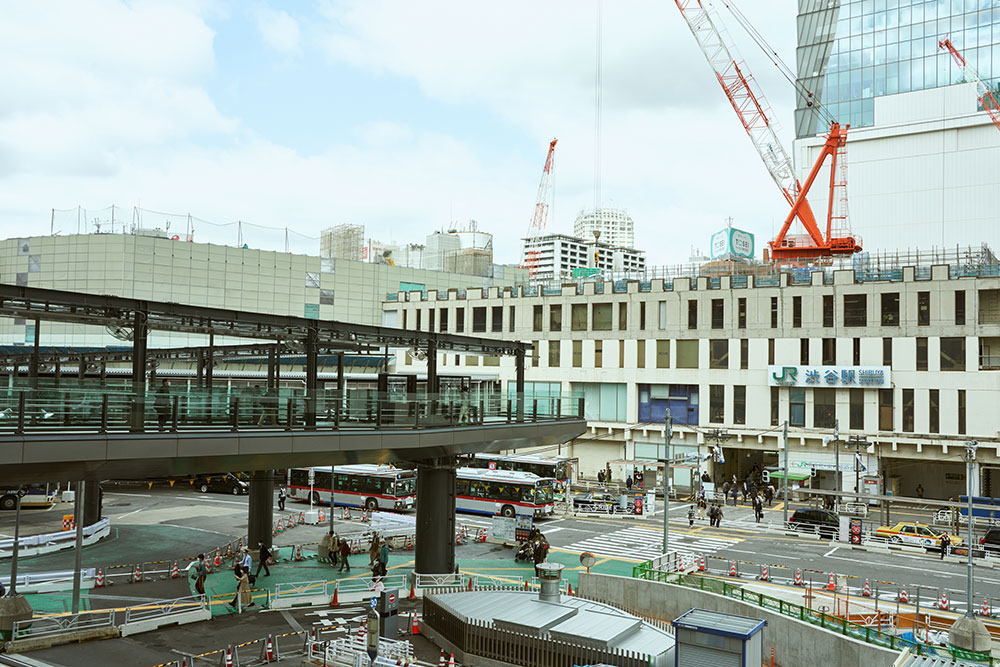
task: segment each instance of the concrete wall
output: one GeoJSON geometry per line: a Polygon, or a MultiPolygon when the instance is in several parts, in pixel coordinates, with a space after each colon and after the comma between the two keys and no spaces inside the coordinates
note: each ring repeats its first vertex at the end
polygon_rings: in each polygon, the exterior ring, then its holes
{"type": "Polygon", "coordinates": [[[826,667],[891,667],[898,656],[898,652],[866,644],[762,608],[716,594],[676,585],[609,575],[579,573],[579,596],[640,611],[646,616],[663,620],[673,620],[693,607],[757,618],[767,621],[763,642],[765,652],[775,647],[775,664],[784,667],[804,665],[822,665],[826,667]]]}

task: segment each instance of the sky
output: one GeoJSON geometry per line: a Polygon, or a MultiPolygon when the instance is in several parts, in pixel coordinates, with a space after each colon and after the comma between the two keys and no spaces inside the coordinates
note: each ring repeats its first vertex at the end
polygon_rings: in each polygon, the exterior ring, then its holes
{"type": "MultiPolygon", "coordinates": [[[[365,224],[366,236],[386,242],[422,242],[428,233],[477,220],[480,229],[494,233],[495,261],[509,264],[520,260],[520,239],[527,233],[549,140],[557,137],[549,231],[569,234],[578,211],[595,206],[595,72],[599,0],[509,0],[505,3],[377,0],[289,0],[285,2],[57,0],[6,4],[0,36],[0,237],[109,230],[114,203],[116,231],[142,212],[138,224],[184,234],[193,226],[195,240],[319,254],[319,230],[342,223],[365,224]]],[[[707,252],[710,236],[727,223],[758,234],[758,248],[777,230],[788,208],[752,147],[675,5],[667,0],[619,0],[601,3],[602,109],[600,204],[627,210],[635,221],[636,241],[652,265],[686,262],[693,247],[707,252]]],[[[743,35],[724,8],[723,18],[775,110],[787,150],[792,147],[793,88],[743,35]]],[[[786,0],[743,0],[739,6],[788,63],[794,64],[795,4],[786,0]]]]}

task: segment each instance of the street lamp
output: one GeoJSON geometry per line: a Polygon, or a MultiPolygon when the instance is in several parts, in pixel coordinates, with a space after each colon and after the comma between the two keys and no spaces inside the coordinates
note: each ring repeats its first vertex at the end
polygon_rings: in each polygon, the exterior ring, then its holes
{"type": "Polygon", "coordinates": [[[663,461],[664,465],[664,475],[663,490],[664,500],[663,533],[663,553],[667,554],[669,546],[669,495],[671,464],[671,441],[673,432],[671,415],[668,407],[665,412],[665,448],[663,461]]]}
{"type": "Polygon", "coordinates": [[[859,479],[860,467],[860,450],[862,445],[868,446],[868,442],[865,436],[861,435],[851,435],[848,442],[855,448],[855,458],[854,465],[856,481],[855,482],[855,493],[858,494],[855,499],[856,502],[860,502],[860,483],[859,479]]]}

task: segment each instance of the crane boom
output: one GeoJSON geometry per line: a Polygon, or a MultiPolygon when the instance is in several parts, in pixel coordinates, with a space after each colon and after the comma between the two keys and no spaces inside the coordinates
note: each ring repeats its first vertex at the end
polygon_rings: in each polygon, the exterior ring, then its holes
{"type": "Polygon", "coordinates": [[[983,108],[989,115],[993,123],[1000,129],[1000,106],[989,89],[983,82],[978,75],[947,37],[939,43],[939,48],[948,50],[965,77],[975,86],[978,99],[983,108]]]}
{"type": "Polygon", "coordinates": [[[551,189],[551,176],[554,159],[554,150],[558,140],[554,137],[550,142],[536,197],[536,201],[530,225],[524,244],[524,260],[522,265],[529,270],[529,281],[535,281],[538,271],[538,261],[539,251],[537,241],[544,233],[547,222],[551,189]]]}

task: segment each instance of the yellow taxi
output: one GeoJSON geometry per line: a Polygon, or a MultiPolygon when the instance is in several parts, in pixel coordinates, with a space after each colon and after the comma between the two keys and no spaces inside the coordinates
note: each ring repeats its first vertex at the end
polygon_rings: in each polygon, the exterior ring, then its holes
{"type": "MultiPolygon", "coordinates": [[[[891,526],[881,526],[876,531],[875,535],[887,538],[890,542],[929,547],[940,547],[942,538],[945,532],[924,524],[913,522],[901,522],[891,526]]],[[[962,539],[954,535],[949,535],[951,545],[954,546],[962,543],[962,539]]]]}

